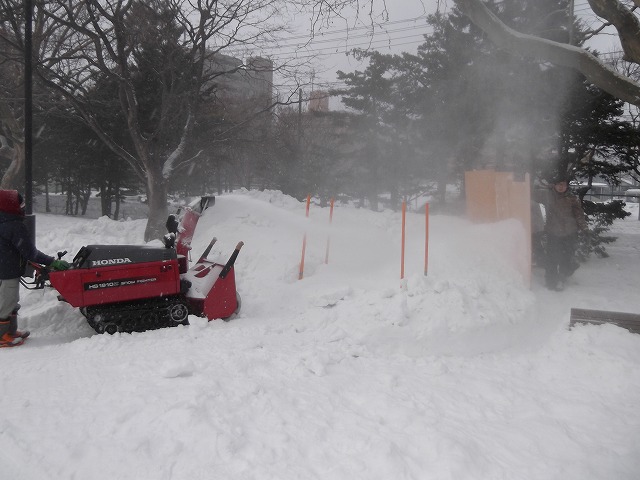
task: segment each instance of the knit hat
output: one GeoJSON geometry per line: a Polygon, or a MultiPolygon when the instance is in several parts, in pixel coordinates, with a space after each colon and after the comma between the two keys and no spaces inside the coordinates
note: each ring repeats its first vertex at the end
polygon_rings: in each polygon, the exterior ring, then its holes
{"type": "Polygon", "coordinates": [[[22,208],[23,199],[21,195],[15,190],[0,190],[0,212],[17,215],[24,215],[22,208]]]}

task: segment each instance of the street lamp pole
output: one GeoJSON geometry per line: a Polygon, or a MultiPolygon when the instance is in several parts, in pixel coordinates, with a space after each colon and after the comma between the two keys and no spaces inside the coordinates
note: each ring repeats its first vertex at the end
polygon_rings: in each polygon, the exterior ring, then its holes
{"type": "Polygon", "coordinates": [[[33,171],[32,167],[33,119],[32,92],[32,28],[33,6],[32,0],[25,0],[25,24],[24,81],[25,89],[24,112],[25,116],[24,125],[25,130],[24,135],[25,165],[25,212],[28,216],[32,214],[33,194],[33,171]]]}
{"type": "MultiPolygon", "coordinates": [[[[24,110],[25,119],[24,124],[25,178],[25,216],[24,221],[30,236],[31,241],[35,246],[36,228],[35,214],[33,216],[33,190],[32,149],[33,137],[32,133],[33,129],[32,86],[32,63],[33,59],[32,50],[32,28],[33,6],[32,0],[25,0],[25,27],[24,78],[25,89],[24,110]]],[[[25,272],[25,276],[33,276],[33,269],[29,266],[25,272]]]]}

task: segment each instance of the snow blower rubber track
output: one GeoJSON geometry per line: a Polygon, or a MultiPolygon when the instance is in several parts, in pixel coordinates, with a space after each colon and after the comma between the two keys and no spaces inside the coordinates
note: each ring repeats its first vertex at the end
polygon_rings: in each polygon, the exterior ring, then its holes
{"type": "Polygon", "coordinates": [[[96,332],[113,334],[117,332],[130,333],[188,324],[188,316],[189,312],[186,301],[179,297],[162,297],[131,302],[86,307],[81,309],[89,324],[96,332]]]}

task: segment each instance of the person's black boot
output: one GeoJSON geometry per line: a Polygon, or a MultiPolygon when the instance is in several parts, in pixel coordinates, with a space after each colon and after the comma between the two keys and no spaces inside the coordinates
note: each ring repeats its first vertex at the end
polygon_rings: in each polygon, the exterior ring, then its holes
{"type": "Polygon", "coordinates": [[[25,339],[30,335],[30,331],[26,330],[25,331],[21,331],[17,329],[17,313],[12,313],[9,318],[10,324],[10,329],[9,333],[14,337],[25,339]]]}
{"type": "Polygon", "coordinates": [[[10,333],[11,327],[11,322],[10,317],[0,319],[0,348],[5,347],[11,347],[20,345],[24,342],[23,338],[14,336],[10,333]]]}

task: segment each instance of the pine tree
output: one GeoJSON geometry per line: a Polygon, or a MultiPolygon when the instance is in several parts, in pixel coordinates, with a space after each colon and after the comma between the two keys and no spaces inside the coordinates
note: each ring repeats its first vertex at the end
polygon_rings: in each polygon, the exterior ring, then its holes
{"type": "MultiPolygon", "coordinates": [[[[387,69],[377,73],[380,77],[392,79],[386,89],[393,91],[391,111],[405,111],[418,126],[411,139],[424,156],[425,176],[439,177],[441,197],[444,201],[444,186],[452,174],[460,180],[465,170],[485,167],[530,173],[537,182],[547,182],[560,172],[572,174],[576,178],[592,178],[598,174],[614,182],[633,167],[631,126],[620,119],[623,103],[584,81],[584,77],[571,70],[512,55],[498,49],[457,9],[453,8],[448,15],[437,14],[427,18],[432,30],[415,55],[405,54],[376,60],[387,69]],[[581,160],[590,152],[595,152],[587,163],[581,160]]],[[[581,45],[585,38],[581,24],[567,15],[566,0],[507,0],[489,2],[493,11],[509,26],[523,32],[556,41],[581,45]]],[[[590,249],[604,255],[603,245],[607,240],[603,234],[614,219],[624,216],[621,203],[603,206],[583,201],[593,227],[590,249]]]]}
{"type": "Polygon", "coordinates": [[[362,72],[358,71],[351,73],[338,72],[338,79],[346,82],[347,88],[335,92],[343,95],[342,100],[346,106],[359,113],[359,119],[355,122],[357,135],[361,136],[362,144],[354,154],[357,160],[356,172],[357,183],[361,186],[360,197],[368,199],[370,207],[374,210],[378,210],[378,197],[383,190],[391,193],[391,207],[397,207],[399,198],[399,182],[404,178],[406,183],[408,159],[413,155],[407,149],[406,135],[411,122],[401,100],[398,96],[397,81],[390,75],[393,57],[375,52],[355,51],[354,55],[361,60],[366,58],[370,61],[368,67],[362,72]]]}

